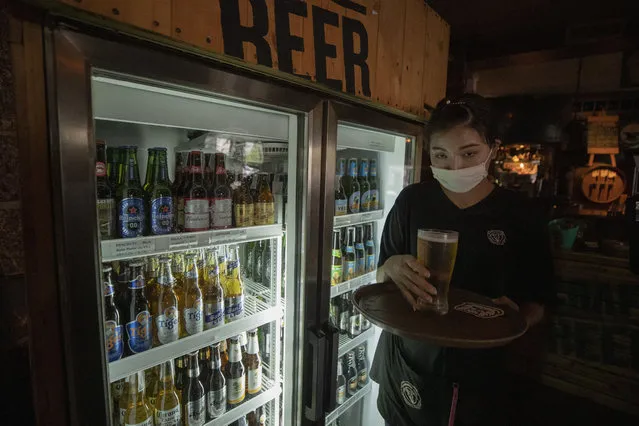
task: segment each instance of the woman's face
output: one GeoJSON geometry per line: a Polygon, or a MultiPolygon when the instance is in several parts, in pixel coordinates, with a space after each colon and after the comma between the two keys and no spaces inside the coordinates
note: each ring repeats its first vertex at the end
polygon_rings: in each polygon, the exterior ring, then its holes
{"type": "Polygon", "coordinates": [[[486,162],[490,154],[491,150],[487,143],[475,129],[465,126],[457,126],[447,131],[436,133],[431,136],[430,147],[430,155],[432,166],[443,169],[452,170],[462,169],[479,165],[486,162]]]}

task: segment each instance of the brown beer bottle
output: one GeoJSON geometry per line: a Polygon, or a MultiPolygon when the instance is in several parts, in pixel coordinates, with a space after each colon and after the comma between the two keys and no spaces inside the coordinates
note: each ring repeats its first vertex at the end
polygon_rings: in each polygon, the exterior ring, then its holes
{"type": "Polygon", "coordinates": [[[248,332],[248,345],[245,364],[247,380],[246,391],[249,398],[259,394],[262,388],[262,363],[259,352],[259,345],[257,333],[257,330],[252,330],[248,332]]]}
{"type": "Polygon", "coordinates": [[[176,199],[175,203],[176,207],[176,214],[175,227],[177,232],[184,232],[185,220],[184,213],[185,199],[190,180],[190,169],[192,160],[190,154],[186,153],[176,153],[176,178],[174,184],[173,193],[176,199]],[[185,157],[187,158],[186,165],[181,163],[179,169],[177,163],[179,158],[182,162],[185,157]],[[181,169],[180,176],[178,181],[177,172],[181,169]]]}
{"type": "Polygon", "coordinates": [[[208,382],[207,405],[207,415],[208,421],[219,417],[226,412],[227,401],[226,386],[226,381],[222,371],[222,364],[220,350],[220,344],[219,342],[211,346],[211,361],[208,382]]]}
{"type": "Polygon", "coordinates": [[[233,214],[232,197],[231,189],[227,181],[227,175],[225,165],[224,153],[215,153],[215,175],[213,184],[209,192],[211,199],[211,224],[211,229],[224,229],[232,227],[233,214]]]}
{"type": "Polygon", "coordinates": [[[185,380],[185,372],[186,374],[185,365],[185,356],[181,356],[175,359],[176,372],[175,373],[175,388],[179,399],[182,400],[182,393],[184,388],[185,380]]]}
{"type": "Polygon", "coordinates": [[[267,173],[259,173],[259,177],[257,191],[257,197],[255,201],[255,218],[254,225],[266,225],[275,223],[274,208],[274,198],[269,185],[267,173]]]}
{"type": "Polygon", "coordinates": [[[253,226],[254,222],[254,201],[250,193],[248,185],[248,177],[244,177],[241,181],[241,184],[236,193],[237,194],[234,201],[234,218],[236,227],[244,227],[253,226]]]}
{"type": "Polygon", "coordinates": [[[230,339],[229,360],[227,370],[226,383],[227,381],[227,400],[229,408],[237,406],[245,400],[246,387],[245,369],[241,359],[241,351],[239,341],[241,336],[237,336],[230,339]]]}
{"type": "Polygon", "coordinates": [[[184,421],[184,426],[203,426],[206,421],[206,398],[203,386],[199,379],[198,350],[189,354],[188,359],[188,366],[187,381],[183,390],[182,401],[182,409],[184,421]]]}
{"type": "Polygon", "coordinates": [[[209,194],[204,184],[203,161],[203,155],[201,151],[191,151],[191,181],[184,195],[184,229],[187,232],[202,231],[209,229],[209,194]]]}

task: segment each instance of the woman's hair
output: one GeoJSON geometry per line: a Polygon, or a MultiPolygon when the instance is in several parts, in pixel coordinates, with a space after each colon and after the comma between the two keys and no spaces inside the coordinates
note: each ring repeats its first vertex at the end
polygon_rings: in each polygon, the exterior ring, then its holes
{"type": "Polygon", "coordinates": [[[458,97],[442,99],[437,105],[426,125],[425,132],[425,146],[429,146],[432,135],[438,133],[447,131],[459,126],[469,127],[477,131],[489,146],[493,146],[498,136],[498,126],[497,121],[493,114],[489,100],[477,94],[464,94],[458,97]]]}

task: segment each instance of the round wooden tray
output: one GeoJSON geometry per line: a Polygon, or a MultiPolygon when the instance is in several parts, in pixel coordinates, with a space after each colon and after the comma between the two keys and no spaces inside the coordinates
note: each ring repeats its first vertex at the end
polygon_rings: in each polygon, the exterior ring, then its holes
{"type": "Polygon", "coordinates": [[[491,299],[465,290],[451,288],[449,295],[449,312],[445,315],[439,315],[431,311],[414,311],[394,283],[382,283],[360,287],[353,294],[353,303],[370,322],[396,335],[413,339],[425,341],[445,347],[468,348],[488,348],[502,346],[523,335],[527,329],[527,324],[523,316],[510,307],[493,303],[491,299]]]}

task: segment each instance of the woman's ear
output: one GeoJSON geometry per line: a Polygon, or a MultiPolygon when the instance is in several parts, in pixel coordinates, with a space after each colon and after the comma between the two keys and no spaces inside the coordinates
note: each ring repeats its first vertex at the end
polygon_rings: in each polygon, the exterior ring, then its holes
{"type": "Polygon", "coordinates": [[[496,138],[494,142],[494,144],[492,148],[492,153],[491,157],[492,159],[496,158],[498,150],[502,144],[502,141],[498,138],[496,138]]]}

